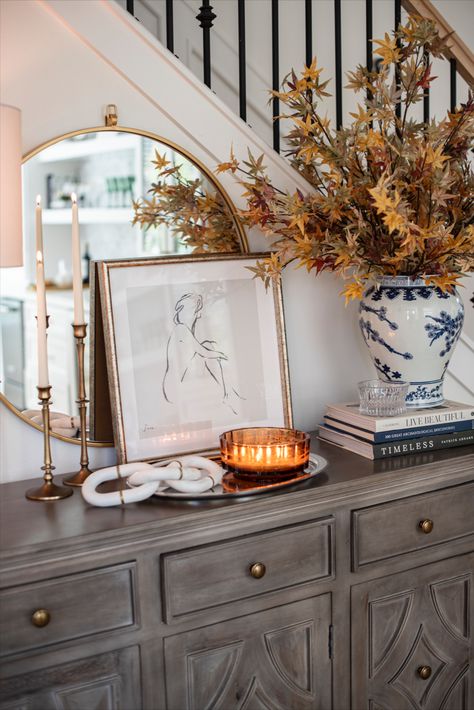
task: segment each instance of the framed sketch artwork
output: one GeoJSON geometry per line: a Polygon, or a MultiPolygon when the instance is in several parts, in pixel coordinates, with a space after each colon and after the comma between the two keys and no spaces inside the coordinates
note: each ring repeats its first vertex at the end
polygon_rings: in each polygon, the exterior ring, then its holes
{"type": "Polygon", "coordinates": [[[97,262],[115,443],[120,463],[218,449],[220,433],[231,428],[255,426],[291,426],[291,412],[281,292],[278,284],[267,290],[248,268],[266,255],[236,255],[196,256],[97,262]]]}

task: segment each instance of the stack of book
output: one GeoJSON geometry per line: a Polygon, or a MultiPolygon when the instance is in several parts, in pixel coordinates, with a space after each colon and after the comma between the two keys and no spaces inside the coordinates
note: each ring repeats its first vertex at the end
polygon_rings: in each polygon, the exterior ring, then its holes
{"type": "Polygon", "coordinates": [[[393,417],[373,417],[359,413],[359,404],[334,404],[327,407],[326,414],[319,430],[319,437],[323,440],[339,446],[371,459],[377,459],[474,444],[474,406],[446,400],[442,405],[428,409],[408,411],[404,415],[393,417]]]}

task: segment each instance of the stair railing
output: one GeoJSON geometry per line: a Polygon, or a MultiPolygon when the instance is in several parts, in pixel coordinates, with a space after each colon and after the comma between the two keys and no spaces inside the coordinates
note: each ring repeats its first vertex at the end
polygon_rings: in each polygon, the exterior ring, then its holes
{"type": "MultiPolygon", "coordinates": [[[[471,87],[474,83],[474,55],[429,0],[394,0],[393,27],[397,29],[401,22],[402,7],[409,12],[432,19],[438,26],[441,36],[449,37],[449,48],[446,53],[450,63],[450,111],[454,111],[457,104],[457,74],[461,75],[471,87]]],[[[341,0],[333,0],[334,43],[335,59],[335,91],[336,125],[341,128],[343,121],[342,32],[341,7],[341,0]]],[[[247,121],[246,40],[246,27],[245,20],[246,0],[236,0],[238,21],[239,113],[242,120],[247,121]]],[[[211,30],[217,17],[209,0],[203,0],[196,18],[202,29],[203,55],[203,81],[210,89],[212,78],[211,55],[211,30]]],[[[280,55],[279,0],[271,0],[271,23],[272,89],[278,92],[281,82],[279,60],[280,55]]],[[[365,25],[366,65],[371,71],[376,64],[373,58],[373,0],[365,0],[365,25]]],[[[313,11],[312,0],[305,0],[305,63],[310,66],[313,56],[312,29],[313,11]]],[[[166,0],[166,47],[174,53],[173,0],[166,0]]],[[[280,121],[273,120],[273,148],[280,153],[280,121]]],[[[423,121],[428,122],[430,118],[430,89],[426,89],[423,102],[423,121]]],[[[279,97],[272,97],[272,113],[274,118],[279,115],[279,97]]],[[[134,16],[135,0],[126,0],[126,9],[134,16]]],[[[399,104],[396,111],[400,115],[401,108],[399,104]]]]}

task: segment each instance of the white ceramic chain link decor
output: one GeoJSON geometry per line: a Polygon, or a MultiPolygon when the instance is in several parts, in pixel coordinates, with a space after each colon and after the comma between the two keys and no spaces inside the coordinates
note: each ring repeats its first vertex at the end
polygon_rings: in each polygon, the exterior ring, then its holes
{"type": "Polygon", "coordinates": [[[199,456],[184,456],[171,461],[151,463],[139,462],[118,465],[98,470],[91,474],[85,481],[81,489],[82,494],[85,500],[93,506],[106,507],[145,500],[156,493],[161,488],[170,487],[182,493],[194,493],[199,494],[209,490],[221,483],[224,471],[220,465],[210,459],[199,456]],[[117,479],[126,479],[127,488],[111,492],[101,493],[96,490],[100,483],[117,479]]]}

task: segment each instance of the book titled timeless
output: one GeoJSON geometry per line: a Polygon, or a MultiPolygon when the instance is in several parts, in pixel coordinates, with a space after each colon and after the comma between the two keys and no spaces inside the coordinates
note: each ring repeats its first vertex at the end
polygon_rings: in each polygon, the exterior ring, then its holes
{"type": "Polygon", "coordinates": [[[373,417],[365,415],[359,413],[359,404],[353,403],[334,404],[327,407],[326,416],[352,424],[357,427],[375,432],[393,431],[400,429],[409,429],[470,420],[474,418],[474,406],[446,400],[442,405],[436,407],[408,412],[398,417],[373,417]]]}
{"type": "Polygon", "coordinates": [[[474,444],[474,430],[429,436],[401,441],[373,444],[358,437],[353,436],[328,428],[322,425],[319,430],[320,438],[335,444],[371,459],[378,459],[409,454],[443,449],[474,444]]]}

